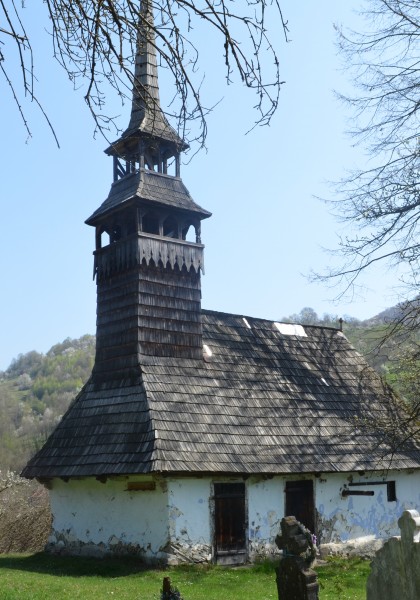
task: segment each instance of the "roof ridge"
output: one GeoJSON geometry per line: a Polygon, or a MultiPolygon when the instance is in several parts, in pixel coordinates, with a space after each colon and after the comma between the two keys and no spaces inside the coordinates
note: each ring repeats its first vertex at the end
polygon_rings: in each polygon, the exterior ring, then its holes
{"type": "Polygon", "coordinates": [[[146,400],[149,416],[151,428],[153,435],[153,448],[150,460],[151,468],[151,472],[156,471],[160,471],[161,469],[159,465],[162,461],[162,457],[163,451],[161,442],[161,438],[159,434],[159,428],[157,425],[158,420],[155,415],[158,411],[151,407],[151,403],[155,402],[153,391],[148,389],[147,378],[147,372],[145,373],[142,369],[142,381],[145,392],[146,400]]]}
{"type": "MultiPolygon", "coordinates": [[[[202,308],[201,312],[204,315],[223,317],[232,317],[242,319],[250,320],[260,322],[289,324],[286,321],[266,318],[256,317],[239,313],[228,313],[223,311],[219,311],[210,309],[206,309],[202,308]]],[[[324,329],[339,332],[340,330],[337,326],[337,328],[331,326],[299,323],[294,322],[290,324],[296,325],[300,325],[305,328],[324,329]]]]}

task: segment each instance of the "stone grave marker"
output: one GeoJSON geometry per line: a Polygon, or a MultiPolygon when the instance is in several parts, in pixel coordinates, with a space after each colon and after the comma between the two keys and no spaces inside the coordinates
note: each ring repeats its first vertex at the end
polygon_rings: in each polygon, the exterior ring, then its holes
{"type": "Polygon", "coordinates": [[[279,600],[318,600],[318,592],[319,588],[316,573],[310,568],[315,559],[316,553],[311,532],[298,522],[294,516],[287,516],[281,520],[281,535],[276,536],[276,545],[284,552],[276,572],[278,595],[279,600]]]}
{"type": "Polygon", "coordinates": [[[405,510],[399,520],[398,524],[401,532],[401,536],[390,538],[378,552],[372,562],[371,571],[367,583],[367,600],[420,600],[420,514],[415,510],[405,510]]]}

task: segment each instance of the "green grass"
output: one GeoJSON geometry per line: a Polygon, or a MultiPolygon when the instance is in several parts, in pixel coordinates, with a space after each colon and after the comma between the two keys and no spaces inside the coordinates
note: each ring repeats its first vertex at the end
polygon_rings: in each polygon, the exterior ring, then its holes
{"type": "Polygon", "coordinates": [[[320,566],[316,568],[320,585],[320,600],[366,600],[366,583],[368,575],[370,571],[370,561],[356,558],[348,559],[342,559],[337,558],[328,560],[328,564],[324,566],[320,566]]]}
{"type": "MultiPolygon", "coordinates": [[[[0,600],[61,600],[82,598],[86,600],[126,599],[135,600],[159,600],[163,577],[169,576],[173,585],[179,589],[184,600],[277,600],[274,565],[268,562],[250,567],[228,568],[212,566],[183,566],[167,569],[154,569],[146,568],[134,559],[117,560],[113,559],[98,560],[89,558],[55,557],[41,553],[32,555],[0,555],[0,600]]],[[[336,559],[317,569],[320,586],[320,600],[365,600],[365,585],[370,563],[365,561],[336,559]]]]}

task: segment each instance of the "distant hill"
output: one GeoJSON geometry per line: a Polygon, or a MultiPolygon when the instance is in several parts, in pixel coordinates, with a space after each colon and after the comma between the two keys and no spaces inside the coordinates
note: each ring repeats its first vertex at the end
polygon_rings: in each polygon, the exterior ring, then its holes
{"type": "Polygon", "coordinates": [[[67,339],[51,348],[45,355],[34,351],[19,355],[4,372],[0,372],[0,470],[20,470],[29,458],[43,443],[89,376],[93,367],[95,347],[95,336],[86,335],[77,340],[67,339]]]}
{"type": "Polygon", "coordinates": [[[385,324],[388,324],[398,319],[402,316],[403,312],[401,305],[396,305],[396,306],[388,308],[374,316],[362,322],[365,326],[385,324]]]}
{"type": "MultiPolygon", "coordinates": [[[[90,375],[94,363],[95,345],[95,336],[86,335],[78,339],[67,339],[53,346],[45,355],[34,351],[19,355],[4,372],[0,372],[0,470],[10,469],[19,471],[30,457],[43,443],[90,375]]],[[[371,365],[395,384],[398,380],[398,363],[401,347],[392,340],[378,348],[378,343],[382,339],[390,321],[398,307],[393,307],[365,321],[360,321],[349,316],[344,316],[343,331],[351,342],[366,358],[371,365]]],[[[336,315],[324,315],[320,318],[313,309],[306,307],[299,313],[280,320],[304,324],[331,326],[339,328],[340,324],[336,315]]]]}

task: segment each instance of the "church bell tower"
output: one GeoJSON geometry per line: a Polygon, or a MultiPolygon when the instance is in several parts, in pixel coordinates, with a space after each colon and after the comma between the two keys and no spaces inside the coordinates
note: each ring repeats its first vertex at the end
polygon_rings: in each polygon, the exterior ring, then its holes
{"type": "Polygon", "coordinates": [[[200,223],[211,214],[194,202],[180,177],[180,154],[187,146],[168,122],[160,106],[153,16],[148,0],[143,0],[141,5],[131,116],[128,128],[105,152],[113,158],[113,182],[107,200],[85,221],[96,230],[96,246],[94,254],[94,272],[97,283],[97,345],[93,379],[96,384],[111,379],[137,377],[143,357],[173,357],[193,359],[202,359],[201,291],[200,274],[204,266],[200,223]]]}

